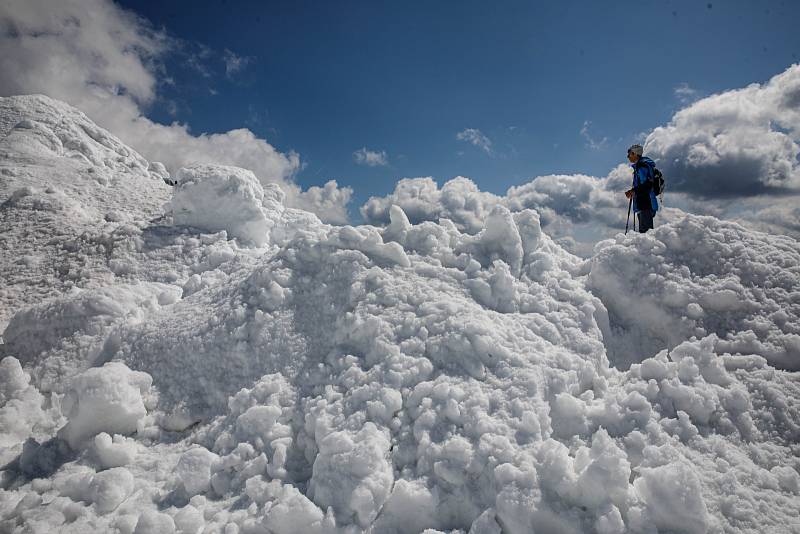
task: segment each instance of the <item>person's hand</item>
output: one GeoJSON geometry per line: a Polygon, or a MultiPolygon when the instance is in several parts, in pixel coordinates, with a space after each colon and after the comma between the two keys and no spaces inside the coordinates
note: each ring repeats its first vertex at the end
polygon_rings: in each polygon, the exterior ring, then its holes
{"type": "Polygon", "coordinates": [[[632,189],[631,189],[625,192],[625,194],[626,198],[630,199],[633,195],[634,190],[632,189]]]}

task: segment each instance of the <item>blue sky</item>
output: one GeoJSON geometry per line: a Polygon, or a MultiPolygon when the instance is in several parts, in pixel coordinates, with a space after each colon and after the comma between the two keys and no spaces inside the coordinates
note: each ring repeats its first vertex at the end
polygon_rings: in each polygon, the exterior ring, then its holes
{"type": "Polygon", "coordinates": [[[188,53],[208,56],[200,59],[205,76],[179,53],[167,58],[166,71],[175,84],[161,88],[161,98],[147,111],[151,119],[166,123],[176,120],[189,124],[193,132],[220,132],[245,125],[282,151],[296,150],[305,165],[295,179],[303,188],[333,179],[355,190],[351,212],[371,195],[385,195],[401,177],[432,176],[440,182],[460,174],[472,177],[482,190],[500,193],[535,176],[553,173],[583,173],[602,176],[624,159],[625,147],[655,127],[666,123],[682,104],[680,86],[699,96],[764,81],[798,61],[800,2],[710,1],[447,2],[216,2],[127,0],[120,3],[185,42],[188,53]],[[357,165],[352,153],[361,148],[386,152],[388,166],[357,165]],[[491,152],[456,138],[466,128],[477,129],[491,142],[491,152]],[[243,67],[227,76],[222,57],[226,50],[245,60],[243,67]]]}

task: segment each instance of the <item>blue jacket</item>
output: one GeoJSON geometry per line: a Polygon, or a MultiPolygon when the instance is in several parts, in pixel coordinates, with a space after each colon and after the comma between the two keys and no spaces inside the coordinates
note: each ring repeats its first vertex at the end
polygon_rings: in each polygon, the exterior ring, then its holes
{"type": "Polygon", "coordinates": [[[633,212],[637,213],[648,207],[655,213],[659,208],[658,201],[653,189],[653,171],[655,164],[650,158],[642,156],[636,163],[631,165],[633,169],[633,182],[632,186],[634,190],[633,203],[633,212]]]}

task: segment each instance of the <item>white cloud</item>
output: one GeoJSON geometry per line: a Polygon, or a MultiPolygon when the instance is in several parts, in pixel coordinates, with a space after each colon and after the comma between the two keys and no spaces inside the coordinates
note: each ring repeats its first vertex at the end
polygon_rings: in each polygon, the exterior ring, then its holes
{"type": "Polygon", "coordinates": [[[369,224],[384,224],[389,222],[389,210],[392,205],[397,205],[403,209],[411,222],[416,224],[426,221],[436,221],[441,218],[451,219],[463,232],[478,232],[494,206],[502,204],[514,212],[529,208],[539,211],[543,226],[553,235],[560,237],[569,234],[575,225],[594,224],[598,232],[605,231],[604,235],[610,235],[624,228],[624,211],[627,204],[621,188],[617,191],[605,187],[609,182],[608,178],[603,179],[582,175],[553,175],[538,177],[524,185],[510,188],[504,197],[481,191],[469,178],[457,177],[445,183],[441,189],[431,177],[399,180],[393,193],[384,197],[372,197],[361,209],[362,218],[369,224]]]}
{"type": "Polygon", "coordinates": [[[371,197],[360,210],[365,222],[375,224],[389,223],[389,210],[392,204],[397,204],[402,208],[412,223],[417,223],[428,220],[437,220],[441,211],[440,196],[437,183],[430,177],[422,177],[418,178],[404,178],[397,182],[393,193],[385,197],[371,197]]]}
{"type": "Polygon", "coordinates": [[[363,147],[353,152],[353,159],[358,164],[372,167],[379,166],[388,166],[388,157],[386,151],[374,151],[370,150],[365,147],[363,147]]]}
{"type": "Polygon", "coordinates": [[[493,207],[504,202],[501,198],[493,194],[480,191],[470,179],[463,177],[457,177],[445,183],[441,189],[431,177],[405,178],[397,182],[394,192],[384,197],[372,197],[361,208],[362,217],[368,224],[384,224],[389,222],[389,210],[392,205],[397,205],[402,208],[411,222],[417,224],[426,221],[437,221],[441,218],[451,219],[462,231],[473,233],[479,231],[483,226],[483,222],[493,207]]]}
{"type": "Polygon", "coordinates": [[[348,215],[346,207],[349,202],[353,192],[352,188],[348,187],[340,188],[335,180],[330,180],[323,187],[313,186],[299,194],[295,203],[296,207],[314,212],[323,220],[333,224],[346,224],[348,221],[348,215]]]}
{"type": "Polygon", "coordinates": [[[213,75],[211,68],[206,64],[205,60],[207,57],[206,53],[189,53],[186,61],[186,65],[205,78],[210,79],[213,75]]]}
{"type": "Polygon", "coordinates": [[[67,0],[56,2],[41,0],[31,0],[24,2],[3,2],[0,6],[0,21],[4,29],[0,37],[3,53],[0,58],[3,75],[0,79],[0,90],[5,94],[24,92],[37,93],[57,92],[61,98],[76,101],[92,98],[91,91],[114,94],[147,103],[155,97],[156,81],[147,63],[163,53],[167,46],[167,37],[131,12],[122,10],[110,2],[98,0],[67,0]]]}
{"type": "Polygon", "coordinates": [[[468,128],[456,134],[457,140],[464,141],[478,147],[490,155],[493,153],[492,144],[491,140],[478,129],[468,128]]]}
{"type": "MultiPolygon", "coordinates": [[[[179,45],[162,31],[156,30],[144,19],[129,11],[121,9],[109,0],[66,0],[55,2],[44,0],[28,0],[24,2],[0,2],[0,48],[3,52],[0,56],[0,95],[41,93],[72,104],[149,159],[165,163],[172,173],[189,162],[214,162],[239,166],[252,170],[262,181],[279,183],[287,194],[289,205],[302,205],[326,219],[330,214],[339,220],[346,211],[344,204],[351,196],[347,190],[333,195],[326,184],[324,193],[303,193],[292,179],[300,167],[300,158],[295,152],[282,153],[247,129],[237,129],[222,133],[194,135],[186,124],[161,125],[144,117],[144,109],[157,99],[158,75],[168,78],[158,60],[179,45]],[[321,205],[312,204],[316,198],[321,205]]],[[[200,46],[200,54],[191,56],[196,59],[205,54],[208,48],[200,46]]]]}
{"type": "Polygon", "coordinates": [[[756,84],[703,98],[676,113],[668,125],[657,128],[646,138],[645,151],[656,159],[668,178],[670,190],[683,192],[709,199],[720,198],[750,197],[765,194],[783,194],[800,190],[800,169],[798,161],[800,133],[800,66],[794,65],[765,84],[756,84]]]}
{"type": "Polygon", "coordinates": [[[685,105],[691,103],[695,101],[699,98],[699,92],[695,89],[690,87],[687,82],[683,82],[674,88],[674,93],[676,97],[681,103],[685,105]]]}
{"type": "Polygon", "coordinates": [[[585,175],[551,175],[538,177],[524,185],[510,188],[506,195],[506,201],[512,212],[528,208],[539,210],[544,225],[556,222],[556,218],[565,217],[571,224],[581,224],[600,222],[606,225],[612,225],[619,221],[619,207],[624,205],[624,196],[604,188],[605,180],[585,175]]]}
{"type": "Polygon", "coordinates": [[[584,121],[583,125],[580,131],[580,135],[586,140],[586,145],[593,150],[598,150],[605,149],[608,144],[608,138],[603,136],[600,140],[596,138],[590,134],[589,129],[591,125],[591,121],[586,120],[588,121],[584,121]]]}
{"type": "Polygon", "coordinates": [[[251,57],[237,55],[233,52],[225,48],[223,57],[225,64],[226,74],[229,78],[241,71],[252,61],[251,57]]]}

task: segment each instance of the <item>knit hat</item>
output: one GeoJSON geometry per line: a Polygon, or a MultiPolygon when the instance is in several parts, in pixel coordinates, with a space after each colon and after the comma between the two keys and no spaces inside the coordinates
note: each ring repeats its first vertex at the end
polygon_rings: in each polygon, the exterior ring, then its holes
{"type": "Polygon", "coordinates": [[[631,152],[639,156],[642,156],[643,152],[643,148],[642,146],[638,144],[633,144],[628,150],[628,152],[631,152]]]}

